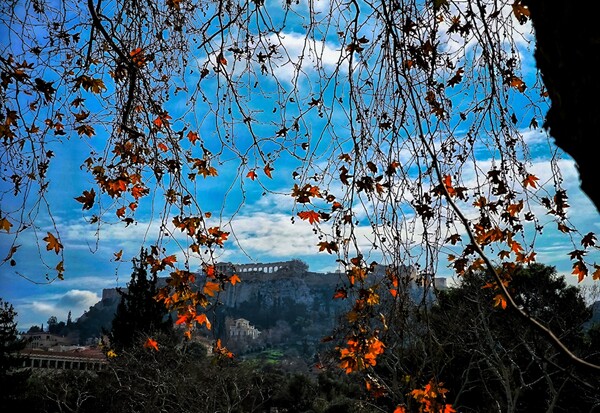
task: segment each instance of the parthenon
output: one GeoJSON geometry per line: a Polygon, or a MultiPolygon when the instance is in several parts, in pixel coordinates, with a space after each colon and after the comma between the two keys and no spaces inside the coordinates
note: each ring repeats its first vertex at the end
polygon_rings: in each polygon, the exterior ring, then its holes
{"type": "Polygon", "coordinates": [[[248,273],[255,273],[272,274],[285,272],[304,273],[308,271],[308,265],[299,260],[291,260],[288,261],[265,263],[236,264],[228,263],[218,263],[216,266],[217,271],[225,273],[233,273],[233,272],[241,274],[248,273]]]}

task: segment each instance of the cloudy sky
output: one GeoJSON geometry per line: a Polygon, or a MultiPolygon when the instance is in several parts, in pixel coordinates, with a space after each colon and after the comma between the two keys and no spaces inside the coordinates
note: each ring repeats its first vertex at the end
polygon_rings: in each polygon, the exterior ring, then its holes
{"type": "MultiPolygon", "coordinates": [[[[91,176],[81,172],[80,165],[90,151],[88,145],[73,138],[64,145],[53,148],[57,160],[49,171],[51,184],[47,199],[56,208],[53,222],[40,210],[37,220],[39,230],[37,239],[30,233],[18,237],[19,257],[15,266],[5,265],[0,266],[0,297],[14,305],[18,313],[18,322],[21,329],[46,322],[51,315],[65,321],[70,310],[74,320],[99,300],[103,289],[125,286],[131,274],[131,258],[138,254],[141,246],[154,244],[160,225],[159,213],[153,212],[150,204],[142,205],[136,217],[138,221],[126,228],[120,221],[97,228],[85,222],[80,203],[73,199],[92,186],[91,176]],[[46,253],[44,245],[38,245],[45,233],[54,228],[59,229],[65,253],[65,279],[47,282],[46,275],[53,280],[57,261],[46,253]],[[122,251],[122,260],[116,262],[115,253],[122,251]]],[[[237,263],[264,262],[300,259],[306,262],[312,271],[331,271],[337,269],[335,256],[317,252],[317,238],[310,225],[297,219],[293,222],[293,199],[288,193],[293,184],[290,178],[294,165],[279,164],[269,187],[274,194],[265,195],[258,182],[244,183],[244,194],[222,183],[236,180],[239,171],[225,168],[219,170],[219,181],[204,180],[199,194],[204,209],[223,216],[222,223],[231,234],[225,248],[220,251],[219,260],[237,263]],[[223,198],[227,199],[226,206],[221,208],[223,198]]],[[[561,164],[565,188],[568,192],[573,224],[600,234],[600,217],[597,210],[579,189],[579,178],[573,162],[566,155],[561,164]]],[[[555,266],[560,274],[564,274],[569,282],[575,285],[576,279],[571,274],[571,264],[564,252],[573,249],[549,229],[536,249],[538,262],[555,266]]],[[[534,157],[531,171],[543,181],[551,176],[548,161],[554,148],[548,146],[546,137],[540,132],[523,131],[534,157]]],[[[326,42],[316,42],[311,45],[311,56],[320,55],[326,68],[335,66],[343,50],[328,38],[326,42]]],[[[306,47],[301,31],[281,32],[277,41],[285,42],[290,57],[299,56],[306,47]]],[[[7,256],[13,241],[11,234],[0,233],[0,257],[7,256]]],[[[277,74],[282,81],[290,83],[292,74],[287,63],[277,69],[277,74]]],[[[358,230],[367,245],[370,233],[367,226],[358,230]]],[[[165,246],[178,256],[178,263],[184,260],[174,244],[165,246]]],[[[524,56],[526,69],[533,70],[534,64],[530,57],[524,56]]],[[[451,277],[450,271],[441,266],[441,276],[451,277]]],[[[326,13],[327,2],[314,3],[326,13]]],[[[592,285],[589,277],[583,284],[592,285]]],[[[200,262],[191,262],[192,269],[200,262]]]]}

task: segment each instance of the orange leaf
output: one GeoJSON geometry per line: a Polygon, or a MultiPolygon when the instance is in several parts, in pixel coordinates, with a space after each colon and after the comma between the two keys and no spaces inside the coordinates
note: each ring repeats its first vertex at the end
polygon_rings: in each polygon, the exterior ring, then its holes
{"type": "Polygon", "coordinates": [[[166,152],[168,151],[168,147],[163,143],[162,142],[157,145],[157,146],[161,151],[166,152]]]}
{"type": "Polygon", "coordinates": [[[526,189],[528,187],[526,186],[531,186],[532,188],[536,188],[537,186],[537,181],[540,179],[536,177],[536,176],[532,174],[528,174],[526,178],[523,180],[523,184],[526,189]]]}
{"type": "Polygon", "coordinates": [[[175,255],[172,255],[165,257],[162,261],[163,266],[169,266],[174,267],[173,263],[174,264],[177,260],[175,255]]]}
{"type": "Polygon", "coordinates": [[[406,413],[406,411],[405,407],[401,406],[397,406],[393,412],[394,413],[406,413]]]}
{"type": "Polygon", "coordinates": [[[456,413],[456,411],[452,406],[451,404],[445,404],[444,406],[443,413],[456,413]]]}
{"type": "Polygon", "coordinates": [[[217,283],[207,281],[203,289],[203,292],[211,297],[215,295],[215,293],[219,291],[221,286],[217,283]]]}
{"type": "Polygon", "coordinates": [[[132,60],[137,66],[141,67],[146,64],[146,59],[145,55],[142,50],[142,48],[136,48],[130,52],[130,56],[132,60]]]}
{"type": "Polygon", "coordinates": [[[270,164],[266,164],[264,168],[263,169],[265,174],[270,178],[272,178],[272,174],[270,173],[275,169],[271,167],[270,164]]]}
{"type": "Polygon", "coordinates": [[[347,298],[347,292],[346,290],[342,288],[343,289],[338,289],[334,294],[333,298],[335,299],[339,299],[339,298],[343,299],[347,298]]]}
{"type": "Polygon", "coordinates": [[[506,300],[502,294],[497,294],[494,298],[494,306],[501,306],[502,309],[506,309],[507,305],[507,301],[506,300]]]}
{"type": "Polygon", "coordinates": [[[63,246],[54,235],[49,232],[48,231],[47,236],[42,239],[48,243],[46,247],[47,251],[54,250],[57,255],[59,252],[63,247],[63,246]]]}
{"type": "Polygon", "coordinates": [[[523,209],[523,202],[522,200],[518,203],[514,204],[510,204],[507,206],[507,210],[510,215],[514,217],[515,216],[517,216],[519,212],[523,209]]]}
{"type": "Polygon", "coordinates": [[[235,356],[229,351],[228,351],[226,347],[222,346],[221,341],[222,340],[218,339],[213,349],[213,354],[219,355],[220,356],[224,356],[229,358],[233,358],[235,356]]]}
{"type": "Polygon", "coordinates": [[[190,131],[187,135],[188,140],[193,144],[199,139],[199,134],[195,132],[190,131]]]}
{"type": "Polygon", "coordinates": [[[578,277],[578,282],[582,282],[587,275],[588,271],[586,266],[585,265],[582,261],[578,261],[573,264],[573,269],[572,274],[577,275],[578,277]]]}
{"type": "Polygon", "coordinates": [[[227,63],[228,63],[223,54],[224,53],[219,53],[219,55],[217,57],[217,61],[218,63],[223,65],[227,65],[227,63]]]}
{"type": "Polygon", "coordinates": [[[241,282],[241,280],[236,273],[229,278],[229,282],[233,285],[235,285],[237,283],[241,282]]]}
{"type": "Polygon", "coordinates": [[[165,114],[159,116],[153,121],[154,125],[158,127],[158,128],[162,128],[162,127],[167,125],[168,124],[168,120],[172,119],[171,116],[166,113],[163,113],[165,114]]]}
{"type": "Polygon", "coordinates": [[[122,207],[116,210],[116,214],[119,218],[123,218],[125,216],[126,208],[125,206],[122,207]]]}
{"type": "Polygon", "coordinates": [[[144,348],[153,349],[156,351],[158,351],[158,345],[157,341],[151,338],[148,338],[144,344],[144,348]]]}
{"type": "Polygon", "coordinates": [[[595,281],[599,281],[600,279],[600,266],[595,266],[595,270],[592,275],[593,280],[595,281]]]}
{"type": "Polygon", "coordinates": [[[527,86],[523,80],[517,77],[513,76],[510,80],[510,86],[516,89],[520,92],[522,93],[526,90],[527,86]]]}
{"type": "Polygon", "coordinates": [[[106,182],[105,187],[105,189],[111,197],[120,196],[122,192],[126,190],[128,182],[122,179],[114,179],[116,180],[111,180],[106,182]]]}
{"type": "Polygon", "coordinates": [[[522,23],[526,22],[528,17],[530,16],[530,11],[527,6],[522,4],[520,0],[516,0],[512,5],[513,12],[518,21],[522,23]]]}
{"type": "Polygon", "coordinates": [[[215,267],[212,265],[207,265],[205,269],[206,276],[210,278],[215,278],[215,267]]]}
{"type": "Polygon", "coordinates": [[[114,258],[115,256],[114,260],[116,261],[120,261],[122,257],[123,251],[124,250],[121,250],[119,251],[115,253],[114,254],[114,258]]]}
{"type": "Polygon", "coordinates": [[[512,241],[511,243],[510,241],[510,246],[512,251],[516,253],[523,251],[523,247],[516,241],[512,241]]]}
{"type": "Polygon", "coordinates": [[[182,316],[181,314],[175,323],[177,325],[179,325],[184,324],[188,322],[189,314],[183,314],[182,316]]]}
{"type": "Polygon", "coordinates": [[[195,321],[199,323],[200,324],[205,324],[208,330],[209,329],[210,331],[211,327],[211,324],[206,315],[205,314],[201,314],[195,317],[195,321]]]}
{"type": "Polygon", "coordinates": [[[318,223],[320,218],[320,214],[315,211],[302,211],[297,214],[300,218],[304,220],[308,220],[310,224],[318,223]]]}
{"type": "Polygon", "coordinates": [[[131,193],[133,197],[137,200],[139,199],[148,193],[149,193],[149,190],[139,185],[135,185],[131,190],[131,193]]]}
{"type": "Polygon", "coordinates": [[[257,178],[257,174],[256,173],[254,170],[250,170],[252,171],[249,171],[247,175],[246,176],[246,177],[252,179],[250,180],[255,180],[257,178]]]}

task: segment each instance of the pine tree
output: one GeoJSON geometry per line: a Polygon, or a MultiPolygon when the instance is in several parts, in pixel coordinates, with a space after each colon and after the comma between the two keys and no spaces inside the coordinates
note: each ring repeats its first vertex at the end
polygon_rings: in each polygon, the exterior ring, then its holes
{"type": "Polygon", "coordinates": [[[29,375],[29,371],[18,369],[22,366],[24,359],[18,353],[25,348],[26,343],[18,336],[17,324],[15,321],[17,314],[12,305],[0,298],[0,390],[0,404],[5,407],[17,405],[19,397],[22,393],[23,387],[29,375]]]}
{"type": "Polygon", "coordinates": [[[139,344],[149,336],[164,333],[172,336],[172,321],[162,303],[157,302],[154,298],[157,293],[157,283],[158,279],[156,273],[148,273],[147,251],[142,248],[139,258],[133,258],[133,271],[126,290],[118,289],[121,299],[112,322],[112,329],[109,335],[110,347],[118,352],[119,351],[139,344]]]}

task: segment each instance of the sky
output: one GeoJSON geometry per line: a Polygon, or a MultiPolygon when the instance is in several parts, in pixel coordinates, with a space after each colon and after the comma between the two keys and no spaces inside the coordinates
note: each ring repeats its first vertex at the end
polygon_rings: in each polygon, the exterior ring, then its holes
{"type": "MultiPolygon", "coordinates": [[[[86,217],[75,197],[91,187],[91,177],[81,171],[80,165],[89,151],[88,143],[72,139],[65,144],[53,147],[60,162],[55,162],[49,171],[51,184],[47,199],[56,208],[53,223],[41,210],[36,221],[42,235],[54,226],[60,230],[65,256],[65,279],[46,282],[46,273],[52,279],[56,260],[47,254],[31,234],[23,234],[18,240],[20,256],[16,266],[0,265],[0,297],[12,304],[18,313],[17,320],[20,330],[45,323],[51,315],[65,321],[70,311],[74,320],[100,300],[103,288],[125,287],[131,273],[131,258],[138,254],[142,243],[147,246],[153,244],[161,222],[148,204],[140,206],[135,223],[126,228],[119,221],[97,228],[85,222],[86,217]],[[115,261],[115,253],[123,252],[123,260],[115,261]]],[[[272,179],[267,182],[272,193],[266,194],[258,182],[244,182],[245,194],[223,183],[235,180],[240,171],[224,168],[219,170],[219,181],[204,180],[198,194],[205,210],[224,215],[232,225],[225,228],[231,232],[229,240],[219,254],[219,261],[236,263],[267,262],[301,259],[307,263],[311,271],[326,272],[338,269],[335,256],[317,250],[316,245],[318,240],[310,225],[297,219],[293,222],[293,198],[288,194],[292,184],[290,177],[295,165],[291,160],[289,164],[279,163],[272,179]],[[226,206],[221,209],[222,200],[227,198],[226,206]]],[[[565,188],[569,194],[571,219],[576,226],[600,233],[600,214],[579,188],[579,177],[573,161],[565,155],[561,165],[565,188]]],[[[558,273],[564,275],[569,283],[574,285],[578,283],[571,273],[571,264],[564,252],[571,248],[549,230],[537,248],[537,261],[557,268],[558,273]]],[[[545,134],[539,131],[523,131],[533,156],[532,172],[542,180],[549,177],[548,160],[555,148],[549,148],[545,134]]],[[[295,31],[285,32],[288,49],[292,54],[303,47],[298,26],[295,31]]],[[[327,65],[334,65],[340,52],[334,43],[327,42],[322,50],[327,65]]],[[[0,233],[0,256],[6,256],[11,246],[11,234],[0,233]]],[[[278,74],[284,80],[292,73],[282,65],[278,74]]],[[[450,270],[441,265],[439,276],[452,277],[450,270]]],[[[178,257],[178,263],[184,260],[173,244],[166,244],[178,257]]],[[[525,65],[532,69],[534,65],[531,56],[524,55],[525,65]]],[[[369,227],[361,227],[356,230],[363,233],[365,241],[369,234],[369,227]]],[[[594,283],[588,278],[582,284],[590,287],[594,283]]]]}

